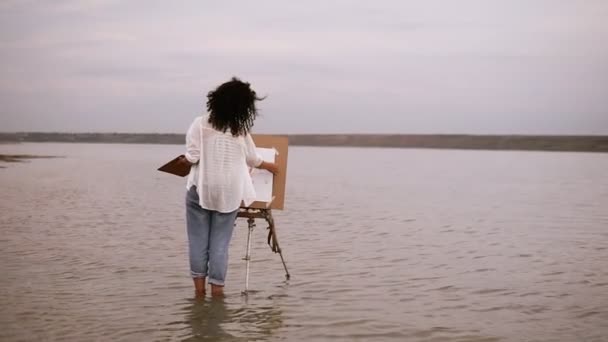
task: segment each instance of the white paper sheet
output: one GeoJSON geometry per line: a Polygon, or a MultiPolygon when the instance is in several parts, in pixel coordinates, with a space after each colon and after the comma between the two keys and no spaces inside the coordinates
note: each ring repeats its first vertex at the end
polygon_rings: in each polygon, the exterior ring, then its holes
{"type": "MultiPolygon", "coordinates": [[[[252,179],[256,194],[256,201],[266,202],[270,202],[272,200],[273,178],[273,174],[266,170],[257,169],[253,169],[251,173],[252,179]]],[[[258,155],[260,155],[264,161],[274,163],[275,161],[276,150],[273,148],[260,148],[256,148],[258,155]]]]}

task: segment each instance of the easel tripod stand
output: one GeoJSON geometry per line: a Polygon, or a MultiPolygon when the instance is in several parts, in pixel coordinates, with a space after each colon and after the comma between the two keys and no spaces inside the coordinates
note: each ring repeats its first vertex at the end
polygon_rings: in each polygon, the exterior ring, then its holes
{"type": "Polygon", "coordinates": [[[285,271],[286,280],[290,280],[290,275],[279,244],[271,209],[241,208],[236,218],[247,218],[248,225],[247,248],[245,257],[242,259],[246,261],[246,275],[245,290],[243,291],[243,295],[247,295],[249,291],[249,281],[250,269],[251,255],[252,235],[253,231],[256,226],[255,219],[264,219],[268,224],[268,239],[267,237],[268,244],[273,252],[279,254],[285,271]]]}

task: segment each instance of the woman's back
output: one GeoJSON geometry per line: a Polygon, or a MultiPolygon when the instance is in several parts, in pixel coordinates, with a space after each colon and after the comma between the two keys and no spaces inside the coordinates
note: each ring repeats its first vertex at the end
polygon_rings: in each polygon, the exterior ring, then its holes
{"type": "Polygon", "coordinates": [[[201,167],[203,174],[203,200],[206,202],[223,209],[217,211],[231,211],[232,207],[236,203],[240,204],[243,192],[242,190],[247,172],[245,157],[245,148],[243,136],[235,137],[230,134],[217,131],[205,120],[203,120],[202,134],[203,140],[203,153],[201,167]]]}
{"type": "Polygon", "coordinates": [[[208,116],[196,118],[193,122],[187,138],[190,144],[195,144],[200,151],[199,163],[194,165],[188,181],[188,188],[198,184],[198,177],[201,177],[199,196],[201,206],[206,209],[222,212],[229,212],[238,208],[242,202],[255,197],[255,193],[249,176],[248,165],[257,166],[261,161],[255,152],[255,147],[250,136],[234,136],[229,132],[222,132],[214,129],[208,121],[208,116]]]}

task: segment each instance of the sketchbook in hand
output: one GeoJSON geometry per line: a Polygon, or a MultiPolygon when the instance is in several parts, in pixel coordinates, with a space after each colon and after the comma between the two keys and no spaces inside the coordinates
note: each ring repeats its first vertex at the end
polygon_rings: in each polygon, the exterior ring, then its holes
{"type": "Polygon", "coordinates": [[[159,168],[158,167],[158,171],[162,171],[182,177],[184,177],[188,175],[190,171],[191,166],[188,164],[181,161],[180,159],[185,157],[181,155],[174,159],[159,168]]]}

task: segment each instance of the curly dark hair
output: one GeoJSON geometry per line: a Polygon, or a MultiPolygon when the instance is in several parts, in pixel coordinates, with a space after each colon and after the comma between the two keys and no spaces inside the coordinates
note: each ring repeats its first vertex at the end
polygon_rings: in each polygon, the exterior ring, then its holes
{"type": "Polygon", "coordinates": [[[222,84],[208,94],[207,108],[210,114],[208,121],[216,130],[226,133],[229,129],[233,136],[243,136],[249,133],[257,116],[256,102],[264,99],[257,96],[255,92],[251,89],[250,84],[233,77],[230,81],[222,84]]]}

